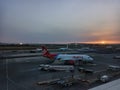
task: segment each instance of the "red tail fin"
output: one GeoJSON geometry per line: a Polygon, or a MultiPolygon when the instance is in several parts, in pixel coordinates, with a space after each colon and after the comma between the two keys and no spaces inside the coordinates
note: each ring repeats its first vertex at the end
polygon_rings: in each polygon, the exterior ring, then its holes
{"type": "Polygon", "coordinates": [[[42,46],[42,55],[45,57],[52,59],[54,59],[54,57],[55,55],[50,54],[45,46],[42,46]]]}
{"type": "Polygon", "coordinates": [[[42,46],[42,55],[45,56],[50,54],[45,46],[42,46]]]}

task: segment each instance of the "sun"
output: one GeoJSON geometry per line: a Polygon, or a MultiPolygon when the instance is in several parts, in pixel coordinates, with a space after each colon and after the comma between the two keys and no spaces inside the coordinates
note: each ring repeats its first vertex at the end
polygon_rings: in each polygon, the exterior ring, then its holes
{"type": "Polygon", "coordinates": [[[101,44],[105,44],[105,41],[101,41],[101,44]]]}

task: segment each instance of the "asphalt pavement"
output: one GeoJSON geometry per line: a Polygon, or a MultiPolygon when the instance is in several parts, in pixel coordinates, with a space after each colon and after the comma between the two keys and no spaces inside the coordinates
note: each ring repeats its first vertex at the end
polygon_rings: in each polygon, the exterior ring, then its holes
{"type": "MultiPolygon", "coordinates": [[[[51,61],[48,59],[41,56],[36,56],[34,57],[27,57],[17,58],[1,59],[0,62],[0,90],[76,90],[86,90],[91,87],[91,86],[83,84],[83,83],[76,84],[72,86],[68,87],[60,87],[57,85],[46,85],[40,86],[36,85],[37,82],[42,81],[54,79],[59,78],[70,76],[73,74],[70,72],[66,72],[62,71],[58,72],[54,72],[40,71],[38,68],[40,64],[51,64],[51,61]]],[[[89,64],[85,65],[81,65],[80,67],[82,67],[94,70],[96,72],[104,70],[109,66],[107,65],[116,65],[120,66],[120,61],[113,59],[113,56],[117,54],[100,54],[90,53],[89,55],[93,57],[94,59],[94,65],[89,64]]],[[[76,72],[73,72],[77,75],[81,74],[76,70],[76,72]]],[[[93,84],[92,87],[96,86],[97,85],[102,84],[100,83],[96,84],[93,84]]]]}

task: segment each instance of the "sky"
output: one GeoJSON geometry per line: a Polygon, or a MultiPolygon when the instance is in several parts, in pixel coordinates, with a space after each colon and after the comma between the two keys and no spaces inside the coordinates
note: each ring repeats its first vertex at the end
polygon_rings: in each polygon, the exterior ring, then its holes
{"type": "Polygon", "coordinates": [[[9,43],[68,43],[72,42],[76,43],[81,42],[90,42],[97,43],[95,42],[107,43],[120,43],[120,0],[0,0],[0,42],[9,43]]]}

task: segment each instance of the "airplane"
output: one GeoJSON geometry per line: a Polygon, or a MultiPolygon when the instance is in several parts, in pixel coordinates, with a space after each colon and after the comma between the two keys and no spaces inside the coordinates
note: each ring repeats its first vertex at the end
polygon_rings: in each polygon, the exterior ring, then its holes
{"type": "Polygon", "coordinates": [[[60,51],[64,51],[73,50],[69,48],[68,47],[68,43],[66,47],[59,48],[60,51]]]}
{"type": "Polygon", "coordinates": [[[82,49],[77,49],[78,52],[83,53],[93,53],[97,52],[97,50],[89,48],[80,48],[82,49]]]}
{"type": "Polygon", "coordinates": [[[60,61],[64,61],[64,64],[68,64],[72,65],[79,64],[82,62],[89,63],[93,63],[93,58],[87,55],[83,54],[53,54],[49,53],[49,52],[45,46],[42,46],[42,56],[43,56],[55,61],[56,60],[60,61]]]}
{"type": "Polygon", "coordinates": [[[59,51],[72,51],[74,49],[66,48],[59,48],[59,51]]]}
{"type": "Polygon", "coordinates": [[[59,48],[59,50],[64,51],[68,50],[68,48],[59,48]]]}

